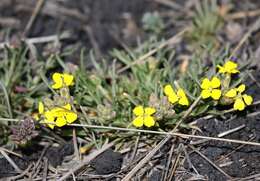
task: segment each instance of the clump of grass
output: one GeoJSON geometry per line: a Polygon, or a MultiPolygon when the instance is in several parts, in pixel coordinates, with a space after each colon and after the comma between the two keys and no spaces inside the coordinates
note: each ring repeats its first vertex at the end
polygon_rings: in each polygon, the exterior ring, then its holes
{"type": "Polygon", "coordinates": [[[207,45],[212,44],[217,47],[217,41],[216,36],[218,31],[219,31],[223,24],[223,20],[221,16],[220,16],[218,12],[218,8],[217,4],[215,0],[211,1],[207,0],[202,0],[204,1],[198,1],[197,5],[196,3],[196,8],[192,23],[192,28],[188,35],[187,36],[190,40],[198,45],[200,45],[195,47],[197,47],[201,46],[202,45],[207,45]]]}

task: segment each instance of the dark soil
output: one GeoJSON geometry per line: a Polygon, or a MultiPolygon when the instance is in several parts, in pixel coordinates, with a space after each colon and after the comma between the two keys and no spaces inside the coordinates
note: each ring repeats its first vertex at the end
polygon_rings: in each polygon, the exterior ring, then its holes
{"type": "MultiPolygon", "coordinates": [[[[26,37],[35,37],[51,35],[59,33],[65,30],[69,30],[71,33],[71,37],[64,42],[63,42],[62,46],[73,45],[78,44],[82,47],[93,48],[93,39],[102,53],[107,51],[120,46],[122,42],[129,44],[136,42],[137,38],[141,36],[141,33],[139,29],[142,17],[145,12],[151,12],[159,8],[157,3],[147,0],[133,0],[129,1],[121,0],[112,0],[114,1],[106,0],[78,0],[76,1],[46,1],[46,2],[41,12],[37,17],[34,24],[28,33],[26,37]],[[133,24],[130,28],[129,24],[133,24]]],[[[8,24],[12,29],[16,36],[22,34],[35,7],[37,1],[17,0],[4,0],[0,5],[0,16],[13,19],[14,22],[8,24]]],[[[7,25],[5,24],[0,25],[1,28],[7,25]]],[[[1,40],[3,42],[4,35],[1,40]]]]}
{"type": "Polygon", "coordinates": [[[115,173],[119,171],[120,171],[122,165],[123,157],[124,156],[117,152],[115,152],[111,149],[109,149],[107,150],[96,158],[91,162],[91,166],[95,169],[96,174],[101,174],[99,175],[115,173]]]}
{"type": "MultiPolygon", "coordinates": [[[[209,141],[198,145],[199,151],[212,161],[230,176],[236,178],[242,178],[256,174],[260,173],[260,148],[256,146],[236,144],[229,143],[216,141],[209,141]]],[[[236,115],[236,117],[223,119],[217,118],[205,120],[206,119],[200,119],[197,124],[202,131],[201,135],[215,137],[219,134],[242,125],[246,125],[243,128],[224,137],[224,138],[248,141],[260,142],[260,115],[251,116],[245,112],[241,112],[236,115]]],[[[206,178],[210,180],[214,180],[218,181],[227,179],[225,175],[224,175],[215,168],[207,161],[199,155],[194,152],[190,154],[190,158],[191,162],[198,172],[206,178]]],[[[250,92],[254,97],[255,100],[259,100],[259,94],[256,94],[256,92],[260,92],[260,88],[250,80],[246,82],[248,82],[250,86],[250,92]]],[[[186,161],[185,168],[190,169],[188,165],[186,161]]],[[[255,111],[259,110],[256,107],[255,111]]]]}
{"type": "MultiPolygon", "coordinates": [[[[67,144],[57,147],[48,147],[43,157],[47,158],[49,163],[54,167],[56,167],[62,163],[64,159],[65,156],[72,155],[74,151],[73,146],[72,144],[67,144]]],[[[36,163],[41,156],[42,152],[43,151],[39,148],[37,152],[32,152],[32,150],[23,150],[21,154],[23,155],[22,158],[16,156],[10,155],[9,155],[11,158],[21,170],[25,170],[32,162],[36,163]]],[[[0,178],[14,176],[18,174],[14,169],[10,163],[4,158],[0,158],[0,178]]]]}

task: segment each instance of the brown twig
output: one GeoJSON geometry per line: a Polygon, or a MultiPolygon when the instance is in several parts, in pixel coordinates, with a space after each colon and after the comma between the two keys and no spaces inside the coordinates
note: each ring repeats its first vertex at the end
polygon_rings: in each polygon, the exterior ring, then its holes
{"type": "Polygon", "coordinates": [[[252,27],[251,25],[247,32],[242,38],[238,44],[231,53],[230,57],[229,58],[233,57],[245,42],[251,35],[253,32],[257,30],[260,26],[260,18],[259,18],[253,23],[252,27]]]}
{"type": "Polygon", "coordinates": [[[34,21],[36,18],[39,12],[43,6],[43,5],[45,1],[46,0],[38,0],[38,1],[35,8],[34,9],[32,14],[25,28],[23,33],[23,37],[26,37],[30,30],[30,29],[32,26],[34,22],[34,21]]]}
{"type": "Polygon", "coordinates": [[[203,158],[215,168],[219,171],[229,179],[232,179],[232,177],[225,172],[213,162],[204,155],[194,147],[190,145],[189,146],[192,150],[203,158]]]}
{"type": "Polygon", "coordinates": [[[15,170],[16,172],[21,173],[22,173],[22,171],[15,163],[5,152],[6,151],[4,151],[0,149],[0,152],[5,158],[12,166],[15,170]]]}

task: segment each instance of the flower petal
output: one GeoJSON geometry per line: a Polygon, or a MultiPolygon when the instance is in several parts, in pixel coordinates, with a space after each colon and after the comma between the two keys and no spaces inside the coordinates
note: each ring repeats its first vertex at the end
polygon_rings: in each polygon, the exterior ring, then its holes
{"type": "Polygon", "coordinates": [[[252,96],[245,94],[242,96],[244,101],[246,104],[247,105],[251,105],[253,101],[253,100],[252,96]]]}
{"type": "Polygon", "coordinates": [[[216,88],[220,87],[221,83],[220,79],[215,76],[214,76],[211,81],[210,83],[212,88],[216,88]]]}
{"type": "Polygon", "coordinates": [[[239,98],[235,100],[234,106],[233,106],[235,110],[239,110],[240,111],[244,110],[245,106],[245,104],[241,98],[239,98]]]}
{"type": "Polygon", "coordinates": [[[155,113],[156,111],[157,110],[151,107],[146,107],[144,111],[145,115],[151,115],[155,113]]]}
{"type": "Polygon", "coordinates": [[[233,98],[237,96],[237,90],[235,89],[230,89],[225,95],[226,97],[233,98]]]}
{"type": "Polygon", "coordinates": [[[62,77],[63,77],[63,80],[66,86],[68,86],[73,85],[74,81],[73,83],[74,78],[73,75],[72,75],[65,73],[64,73],[62,77]]]}
{"type": "Polygon", "coordinates": [[[44,114],[44,115],[48,122],[53,122],[55,119],[55,117],[52,111],[46,111],[44,114]]]}
{"type": "Polygon", "coordinates": [[[189,105],[189,102],[187,97],[183,89],[180,89],[177,91],[177,95],[179,96],[179,104],[182,105],[189,105]]]}
{"type": "Polygon", "coordinates": [[[62,107],[67,110],[71,110],[71,105],[70,104],[66,104],[66,105],[62,107]]]}
{"type": "Polygon", "coordinates": [[[155,125],[155,121],[153,117],[151,116],[145,116],[144,119],[144,125],[147,127],[151,127],[155,125]]]}
{"type": "Polygon", "coordinates": [[[205,99],[210,97],[211,95],[211,94],[210,90],[202,90],[201,95],[202,98],[205,99]]]}
{"type": "Polygon", "coordinates": [[[77,114],[74,112],[71,111],[67,112],[65,116],[66,120],[68,123],[73,123],[76,119],[77,121],[77,114]]]}
{"type": "Polygon", "coordinates": [[[210,80],[208,78],[204,78],[202,81],[201,86],[202,89],[209,89],[211,84],[210,80]]]}
{"type": "Polygon", "coordinates": [[[221,90],[219,89],[213,89],[211,93],[211,97],[215,100],[219,100],[219,99],[221,96],[221,90]]]}
{"type": "Polygon", "coordinates": [[[40,101],[38,104],[38,110],[39,114],[43,114],[44,112],[44,106],[42,102],[40,101]]]}
{"type": "Polygon", "coordinates": [[[219,70],[218,72],[221,73],[225,73],[225,70],[223,66],[218,65],[217,68],[218,66],[219,70]]]}
{"type": "Polygon", "coordinates": [[[55,125],[55,122],[53,121],[49,121],[46,119],[44,119],[44,120],[39,123],[41,123],[45,124],[46,122],[47,124],[51,129],[54,129],[55,125]],[[51,123],[52,124],[49,124],[47,123],[51,123]]]}
{"type": "Polygon", "coordinates": [[[63,86],[62,75],[63,74],[58,73],[54,73],[52,76],[52,77],[54,84],[52,86],[53,89],[58,89],[62,87],[63,86]]]}
{"type": "Polygon", "coordinates": [[[144,123],[143,117],[141,116],[139,116],[135,118],[132,123],[135,127],[142,127],[144,123]]]}
{"type": "Polygon", "coordinates": [[[164,91],[165,95],[169,96],[172,95],[176,95],[176,94],[171,85],[169,84],[168,84],[164,87],[164,91]]]}
{"type": "Polygon", "coordinates": [[[63,117],[58,117],[56,121],[56,126],[61,127],[65,126],[66,124],[67,123],[65,118],[63,117]]]}
{"type": "Polygon", "coordinates": [[[142,116],[144,114],[144,110],[143,106],[136,106],[133,111],[133,113],[137,116],[142,116]]]}
{"type": "Polygon", "coordinates": [[[237,91],[241,93],[244,92],[246,87],[245,84],[241,84],[237,89],[237,91]]]}

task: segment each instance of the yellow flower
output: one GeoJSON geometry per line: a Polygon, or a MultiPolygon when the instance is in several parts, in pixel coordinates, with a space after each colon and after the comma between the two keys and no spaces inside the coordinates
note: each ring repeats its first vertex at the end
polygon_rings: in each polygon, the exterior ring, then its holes
{"type": "Polygon", "coordinates": [[[225,73],[232,74],[239,73],[239,70],[237,70],[237,66],[238,66],[235,62],[228,60],[230,61],[228,61],[222,66],[218,65],[217,68],[218,66],[219,70],[218,72],[221,73],[225,73]]]}
{"type": "Polygon", "coordinates": [[[157,111],[153,108],[149,107],[144,108],[143,106],[136,106],[133,111],[133,112],[136,117],[133,121],[133,125],[137,127],[142,127],[144,125],[147,127],[151,127],[155,125],[155,120],[152,115],[153,114],[157,111]]]}
{"type": "Polygon", "coordinates": [[[54,73],[52,76],[52,77],[54,84],[52,86],[53,89],[61,89],[59,88],[70,86],[74,84],[74,79],[73,75],[71,75],[66,73],[60,74],[62,73],[54,73]]]}
{"type": "Polygon", "coordinates": [[[168,97],[168,101],[173,104],[177,102],[181,105],[187,105],[185,106],[189,105],[189,102],[187,97],[183,89],[179,88],[176,93],[170,84],[167,84],[164,88],[164,92],[167,97],[168,97]]]}
{"type": "Polygon", "coordinates": [[[64,105],[66,106],[54,108],[51,111],[53,116],[56,117],[56,122],[55,120],[56,126],[60,127],[64,126],[69,123],[70,124],[74,122],[77,118],[77,114],[75,112],[71,111],[71,105],[69,104],[64,105]]]}
{"type": "Polygon", "coordinates": [[[253,100],[252,96],[246,94],[242,94],[245,90],[245,86],[246,85],[242,84],[237,88],[234,88],[229,90],[225,95],[225,96],[229,98],[233,98],[234,99],[234,103],[233,107],[236,111],[237,110],[241,111],[245,109],[246,105],[247,105],[247,106],[252,104],[253,100]]]}
{"type": "Polygon", "coordinates": [[[38,104],[38,110],[39,114],[43,114],[44,110],[44,106],[42,102],[40,101],[38,104]]]}
{"type": "Polygon", "coordinates": [[[38,106],[39,113],[43,115],[44,117],[43,123],[47,123],[48,126],[52,129],[56,126],[60,127],[64,126],[69,123],[69,124],[73,122],[77,119],[77,115],[75,112],[71,111],[71,105],[69,104],[64,105],[66,106],[59,107],[55,107],[49,110],[44,111],[44,106],[42,102],[39,102],[39,108],[38,106]]]}
{"type": "Polygon", "coordinates": [[[205,78],[202,80],[201,87],[203,89],[201,93],[201,97],[204,99],[211,97],[215,100],[219,100],[219,99],[221,96],[221,90],[219,89],[221,85],[221,84],[220,80],[216,77],[214,77],[210,80],[207,78],[205,78]]]}

